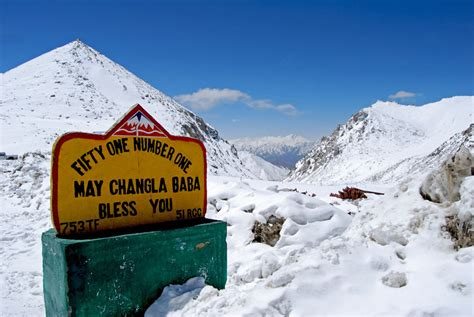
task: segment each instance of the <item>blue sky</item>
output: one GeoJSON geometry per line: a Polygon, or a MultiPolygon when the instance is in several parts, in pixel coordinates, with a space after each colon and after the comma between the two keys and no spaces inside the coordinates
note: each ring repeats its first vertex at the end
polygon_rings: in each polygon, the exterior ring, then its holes
{"type": "Polygon", "coordinates": [[[314,139],[331,132],[337,124],[343,123],[354,113],[378,100],[394,100],[402,103],[423,104],[456,95],[472,95],[474,91],[474,1],[187,1],[0,1],[1,33],[0,72],[4,72],[45,52],[79,38],[170,96],[174,96],[219,130],[225,138],[252,136],[298,134],[314,139]]]}

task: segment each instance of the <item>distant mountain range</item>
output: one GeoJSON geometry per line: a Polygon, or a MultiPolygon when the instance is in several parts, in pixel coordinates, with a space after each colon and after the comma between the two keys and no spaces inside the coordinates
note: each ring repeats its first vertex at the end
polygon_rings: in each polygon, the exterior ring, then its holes
{"type": "Polygon", "coordinates": [[[301,136],[295,135],[289,135],[287,136],[269,136],[257,138],[243,138],[230,140],[229,142],[235,145],[238,150],[242,150],[256,155],[275,165],[289,169],[293,168],[296,162],[301,159],[304,155],[315,146],[318,142],[311,141],[301,136]]]}
{"type": "Polygon", "coordinates": [[[367,181],[374,182],[392,182],[407,176],[425,173],[445,159],[446,155],[455,152],[462,143],[474,152],[474,141],[472,136],[473,124],[474,96],[457,96],[421,106],[408,106],[395,103],[378,101],[370,107],[363,109],[351,117],[345,124],[338,126],[330,136],[322,138],[321,142],[296,164],[296,169],[292,171],[287,180],[315,183],[332,184],[367,181]]]}

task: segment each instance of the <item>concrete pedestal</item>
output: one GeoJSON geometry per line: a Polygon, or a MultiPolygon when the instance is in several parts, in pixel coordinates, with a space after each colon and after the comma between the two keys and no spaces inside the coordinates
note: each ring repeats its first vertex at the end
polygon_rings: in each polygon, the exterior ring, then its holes
{"type": "Polygon", "coordinates": [[[220,289],[225,288],[227,269],[226,222],[204,219],[200,222],[177,228],[164,228],[147,232],[133,233],[88,239],[68,239],[58,238],[54,230],[47,231],[42,235],[43,255],[43,281],[46,316],[141,316],[149,306],[161,293],[164,287],[170,284],[180,284],[192,277],[201,276],[206,279],[206,283],[220,289]]]}

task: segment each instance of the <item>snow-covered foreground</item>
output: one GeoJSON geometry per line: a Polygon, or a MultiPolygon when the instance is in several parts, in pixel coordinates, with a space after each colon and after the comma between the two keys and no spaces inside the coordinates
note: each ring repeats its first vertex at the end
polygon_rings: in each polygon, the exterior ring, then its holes
{"type": "Polygon", "coordinates": [[[0,316],[44,316],[43,302],[41,234],[52,226],[49,213],[50,199],[50,156],[39,154],[33,155],[29,154],[20,160],[16,161],[0,161],[0,199],[1,203],[0,216],[0,316]]]}
{"type": "MultiPolygon", "coordinates": [[[[251,316],[291,316],[346,315],[367,316],[375,315],[432,316],[471,316],[473,312],[473,265],[474,247],[455,252],[447,234],[441,231],[446,210],[422,200],[418,193],[419,180],[410,180],[392,188],[369,188],[386,191],[386,196],[372,197],[356,206],[344,202],[332,207],[321,200],[334,204],[341,201],[326,195],[335,188],[295,184],[259,182],[241,182],[234,179],[212,178],[209,192],[210,200],[218,209],[210,207],[209,217],[228,221],[228,283],[225,290],[218,291],[209,286],[204,286],[199,279],[193,279],[183,286],[170,286],[148,312],[148,316],[159,316],[165,306],[169,316],[217,316],[228,315],[251,316]],[[261,220],[271,214],[288,217],[282,229],[282,236],[275,247],[250,242],[252,238],[251,230],[254,220],[261,220]],[[295,187],[318,194],[317,198],[281,189],[295,187]],[[343,211],[357,212],[352,221],[343,211]]],[[[470,184],[464,187],[464,196],[473,194],[474,177],[465,180],[470,184]]],[[[462,208],[474,208],[473,200],[466,199],[462,208]]]]}
{"type": "MultiPolygon", "coordinates": [[[[349,183],[330,187],[304,184],[246,180],[236,178],[209,176],[208,217],[228,221],[228,281],[225,289],[220,291],[204,285],[202,279],[195,278],[182,285],[168,287],[147,313],[148,316],[257,316],[377,315],[429,316],[471,316],[473,312],[473,247],[455,251],[447,234],[440,229],[445,223],[444,217],[455,208],[461,208],[467,212],[474,209],[474,177],[465,178],[462,188],[462,201],[446,208],[423,200],[417,192],[422,179],[409,179],[400,184],[377,186],[357,184],[361,188],[385,192],[384,196],[369,195],[369,199],[354,204],[328,196],[349,183]],[[251,230],[255,221],[263,222],[271,215],[285,217],[280,239],[274,247],[259,243],[252,243],[253,237],[251,230]]],[[[0,259],[0,316],[44,316],[42,292],[42,266],[40,234],[51,226],[49,211],[49,155],[30,154],[18,161],[0,161],[0,198],[2,202],[0,225],[1,236],[0,259]]]]}

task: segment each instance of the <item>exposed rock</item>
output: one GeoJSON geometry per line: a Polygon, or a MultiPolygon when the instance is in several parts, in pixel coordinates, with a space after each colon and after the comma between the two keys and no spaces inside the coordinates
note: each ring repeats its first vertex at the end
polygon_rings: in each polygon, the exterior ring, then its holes
{"type": "Polygon", "coordinates": [[[268,219],[266,223],[261,223],[256,221],[252,230],[254,234],[254,238],[252,242],[264,243],[271,246],[275,246],[280,237],[280,233],[282,226],[285,221],[285,219],[281,217],[277,217],[272,214],[268,219]]]}
{"type": "Polygon", "coordinates": [[[450,234],[454,244],[453,247],[457,250],[461,248],[469,247],[474,245],[474,239],[473,220],[464,222],[459,219],[458,215],[453,215],[455,216],[450,216],[446,217],[446,225],[442,228],[450,234]]]}
{"type": "Polygon", "coordinates": [[[460,200],[460,186],[464,178],[471,175],[471,168],[474,166],[473,157],[469,150],[465,146],[461,146],[455,153],[451,155],[443,162],[441,166],[430,173],[423,182],[420,188],[420,193],[423,198],[437,203],[452,202],[460,200]]]}

